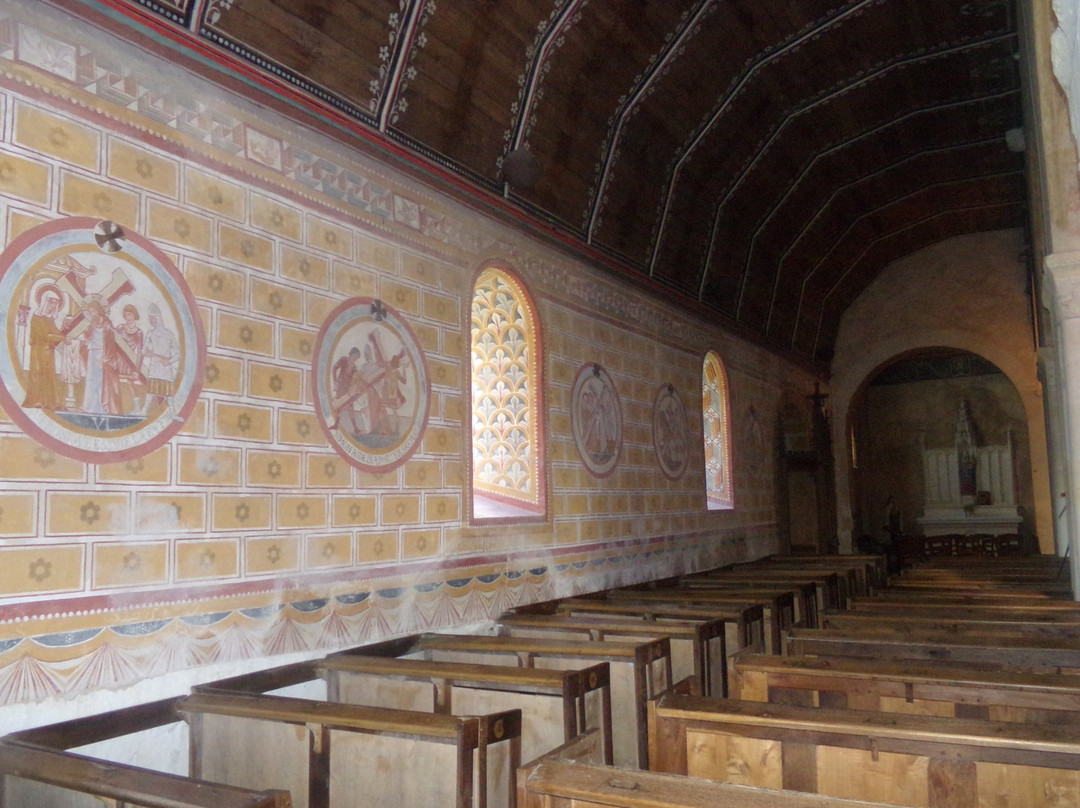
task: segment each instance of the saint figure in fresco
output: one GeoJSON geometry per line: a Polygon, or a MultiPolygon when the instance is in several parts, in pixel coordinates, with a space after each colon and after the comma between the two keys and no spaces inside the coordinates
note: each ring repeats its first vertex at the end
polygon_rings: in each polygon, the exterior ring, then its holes
{"type": "Polygon", "coordinates": [[[37,305],[31,318],[29,330],[29,358],[25,398],[21,406],[29,408],[38,408],[52,411],[63,409],[64,397],[57,372],[56,349],[64,343],[65,337],[57,327],[56,320],[62,306],[62,295],[55,285],[49,284],[42,287],[37,294],[37,305]]]}
{"type": "Polygon", "coordinates": [[[331,368],[334,422],[330,428],[339,428],[355,437],[366,436],[395,436],[399,433],[396,411],[407,402],[402,387],[406,381],[405,370],[409,364],[405,349],[388,359],[384,355],[376,333],[371,332],[362,350],[356,346],[351,347],[347,355],[339,358],[331,368]]]}
{"type": "Polygon", "coordinates": [[[336,421],[334,426],[340,426],[344,431],[355,434],[361,431],[360,415],[356,397],[353,393],[354,383],[359,371],[358,365],[361,353],[359,347],[353,346],[346,355],[338,358],[331,367],[332,399],[335,403],[336,421]]]}
{"type": "Polygon", "coordinates": [[[139,370],[145,375],[147,392],[143,410],[148,411],[151,407],[165,404],[174,395],[174,386],[181,358],[181,347],[175,334],[164,325],[160,309],[156,304],[151,304],[148,309],[150,328],[146,333],[140,358],[139,370]]]}
{"type": "Polygon", "coordinates": [[[685,414],[677,399],[669,395],[661,400],[658,406],[656,425],[657,430],[656,445],[664,467],[672,474],[680,473],[685,465],[688,452],[685,423],[685,414]]]}
{"type": "Polygon", "coordinates": [[[583,421],[581,432],[581,444],[587,454],[598,464],[606,463],[615,453],[618,434],[615,406],[608,389],[601,381],[594,384],[586,383],[580,396],[580,411],[583,421]]]}
{"type": "Polygon", "coordinates": [[[372,399],[372,408],[377,408],[378,418],[370,422],[370,433],[375,434],[397,436],[399,432],[397,410],[405,404],[406,399],[401,387],[406,383],[405,369],[408,364],[408,357],[404,349],[392,357],[385,358],[377,333],[373,331],[369,336],[370,345],[365,347],[367,356],[369,350],[375,372],[375,379],[373,385],[375,393],[372,399]]]}

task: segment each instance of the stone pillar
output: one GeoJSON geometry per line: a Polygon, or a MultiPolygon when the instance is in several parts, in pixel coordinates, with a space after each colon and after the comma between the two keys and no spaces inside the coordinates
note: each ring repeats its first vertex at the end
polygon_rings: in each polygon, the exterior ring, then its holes
{"type": "Polygon", "coordinates": [[[1080,529],[1080,252],[1050,254],[1045,258],[1044,293],[1056,350],[1057,389],[1053,391],[1054,399],[1047,398],[1047,408],[1055,414],[1050,423],[1056,421],[1063,426],[1064,441],[1052,441],[1050,448],[1052,456],[1051,467],[1061,469],[1063,479],[1055,481],[1056,485],[1055,521],[1059,522],[1064,534],[1058,541],[1059,551],[1069,549],[1074,582],[1080,582],[1080,547],[1076,547],[1080,529]]]}
{"type": "Polygon", "coordinates": [[[1039,350],[1039,376],[1043,387],[1044,413],[1046,423],[1048,459],[1048,470],[1050,481],[1050,496],[1054,537],[1054,552],[1058,555],[1064,555],[1069,543],[1069,532],[1066,518],[1068,501],[1068,458],[1065,448],[1067,441],[1059,366],[1060,358],[1056,347],[1044,345],[1039,350]]]}

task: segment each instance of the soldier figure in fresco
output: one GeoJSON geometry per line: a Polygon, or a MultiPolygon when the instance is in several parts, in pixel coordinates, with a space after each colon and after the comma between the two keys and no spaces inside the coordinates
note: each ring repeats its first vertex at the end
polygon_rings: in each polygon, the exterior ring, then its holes
{"type": "Polygon", "coordinates": [[[137,413],[142,411],[145,388],[145,378],[139,370],[138,365],[145,339],[143,331],[138,325],[139,315],[138,309],[134,305],[128,304],[122,308],[122,321],[114,327],[121,342],[118,346],[120,350],[117,357],[120,380],[131,388],[132,396],[132,412],[137,413]]]}
{"type": "Polygon", "coordinates": [[[150,304],[148,311],[150,327],[145,336],[139,369],[146,378],[146,398],[144,406],[144,414],[152,407],[164,404],[173,397],[175,380],[178,372],[181,355],[180,345],[175,335],[164,325],[159,307],[155,304],[150,304]]]}

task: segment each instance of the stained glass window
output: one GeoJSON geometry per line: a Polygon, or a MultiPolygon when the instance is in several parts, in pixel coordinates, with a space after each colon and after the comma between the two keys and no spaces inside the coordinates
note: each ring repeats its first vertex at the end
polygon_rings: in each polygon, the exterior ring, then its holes
{"type": "Polygon", "coordinates": [[[517,278],[507,270],[491,267],[481,272],[474,287],[471,312],[472,497],[474,518],[510,517],[544,514],[544,495],[540,442],[540,361],[535,309],[525,289],[517,278]]]}
{"type": "Polygon", "coordinates": [[[730,509],[734,506],[732,488],[729,410],[729,393],[727,377],[722,361],[716,352],[711,351],[706,354],[703,364],[702,391],[703,432],[707,507],[711,510],[730,509]]]}

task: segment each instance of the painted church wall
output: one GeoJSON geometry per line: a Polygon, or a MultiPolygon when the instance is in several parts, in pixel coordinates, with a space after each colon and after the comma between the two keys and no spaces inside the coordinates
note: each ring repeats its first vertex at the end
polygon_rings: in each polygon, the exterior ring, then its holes
{"type": "MultiPolygon", "coordinates": [[[[808,372],[630,287],[557,249],[330,138],[233,96],[40,3],[0,2],[0,265],[14,297],[4,301],[7,394],[0,423],[0,723],[5,731],[185,692],[192,684],[409,632],[479,624],[514,605],[763,555],[778,549],[772,437],[781,397],[803,400],[814,384],[808,372]],[[543,347],[547,518],[528,524],[469,524],[469,305],[475,273],[491,262],[516,270],[537,304],[543,347]],[[105,406],[111,364],[101,359],[94,421],[85,373],[47,407],[27,393],[29,326],[54,293],[34,273],[56,282],[71,320],[52,324],[93,354],[90,298],[103,298],[109,324],[119,325],[127,296],[154,303],[178,343],[183,367],[169,393],[148,410],[149,384],[127,366],[118,403],[105,406]],[[319,409],[332,387],[325,346],[339,334],[393,328],[392,337],[415,352],[406,383],[416,440],[393,456],[349,452],[319,409]],[[706,511],[700,407],[701,362],[708,349],[720,352],[730,381],[735,508],[706,511]],[[596,476],[585,467],[573,436],[572,386],[579,372],[595,364],[612,380],[622,417],[622,451],[610,475],[596,476]],[[653,405],[662,389],[675,390],[686,407],[687,470],[674,480],[659,472],[653,433],[653,405]],[[83,275],[55,270],[57,255],[83,266],[83,275]],[[105,428],[117,414],[133,413],[125,428],[105,428]],[[115,290],[93,275],[99,268],[119,280],[115,290]]],[[[133,320],[147,338],[152,326],[144,304],[133,320]]]]}

